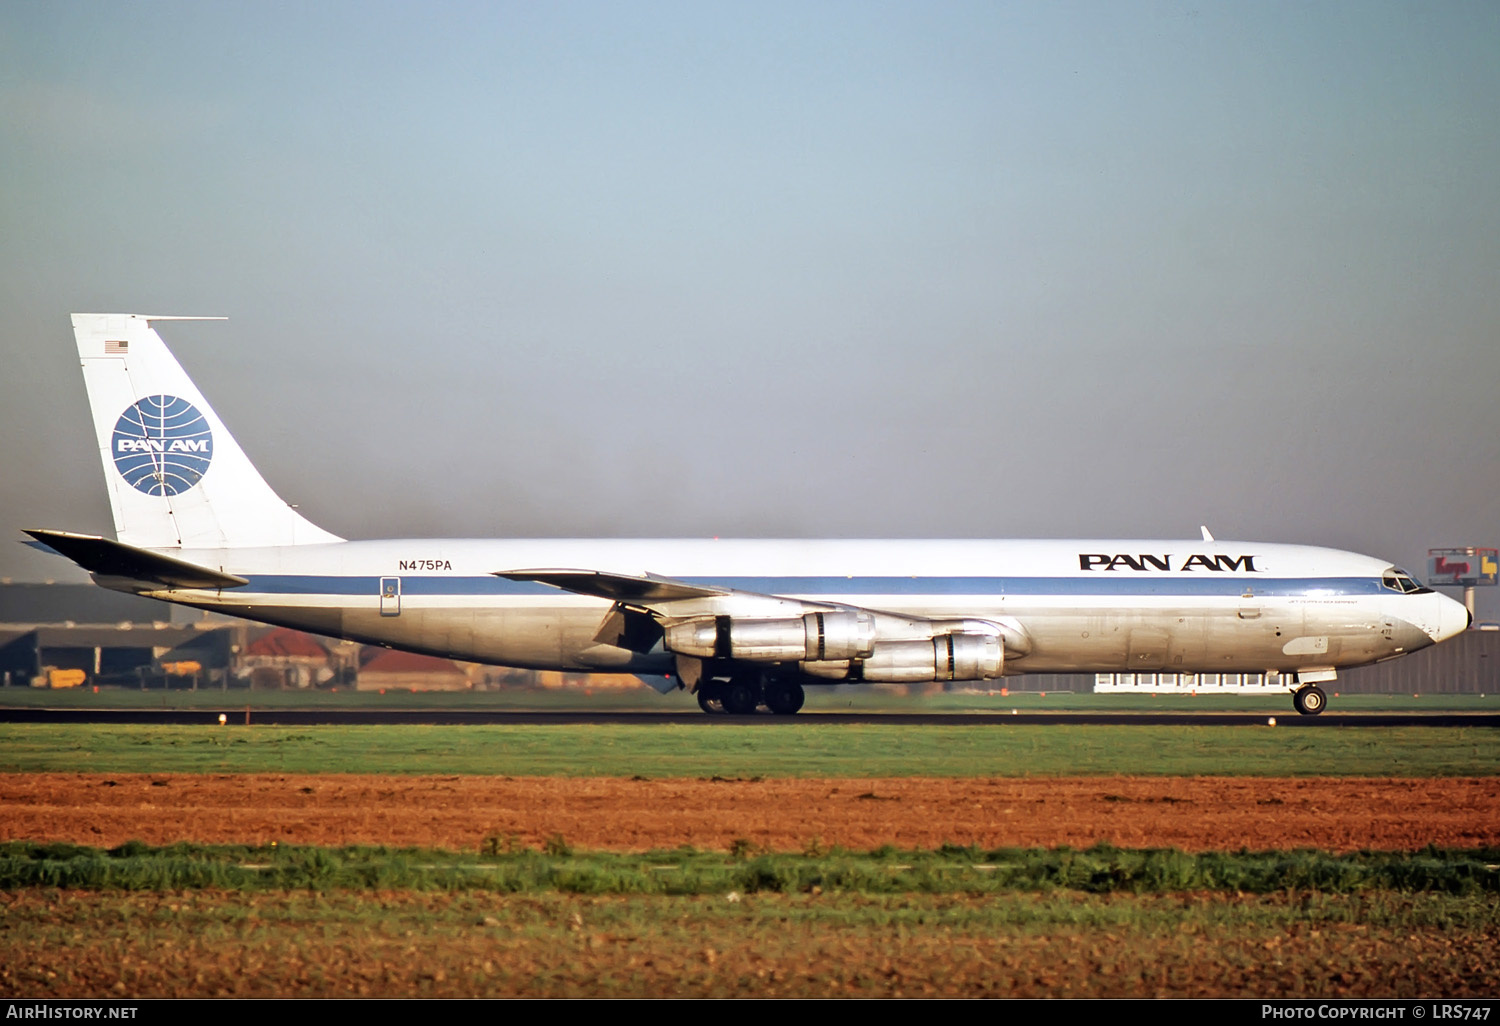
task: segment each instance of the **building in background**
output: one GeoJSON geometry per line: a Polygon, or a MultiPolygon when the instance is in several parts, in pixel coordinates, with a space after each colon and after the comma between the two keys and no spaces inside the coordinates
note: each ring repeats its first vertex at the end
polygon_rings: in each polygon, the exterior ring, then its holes
{"type": "MultiPolygon", "coordinates": [[[[1344,694],[1428,693],[1433,694],[1500,694],[1500,630],[1482,629],[1468,631],[1440,644],[1392,660],[1341,671],[1332,688],[1344,694]]],[[[1285,693],[1289,685],[1276,674],[1196,674],[1142,673],[1138,674],[1099,674],[1095,676],[1093,690],[1101,692],[1231,694],[1285,693]]]]}
{"type": "Polygon", "coordinates": [[[286,628],[275,628],[251,637],[240,652],[234,670],[236,683],[258,690],[287,689],[308,689],[337,683],[343,667],[328,643],[312,635],[286,628]]]}
{"type": "Polygon", "coordinates": [[[467,690],[472,687],[469,677],[459,665],[452,660],[371,646],[362,653],[362,663],[359,668],[357,686],[360,691],[412,690],[429,691],[448,691],[467,690]]]}

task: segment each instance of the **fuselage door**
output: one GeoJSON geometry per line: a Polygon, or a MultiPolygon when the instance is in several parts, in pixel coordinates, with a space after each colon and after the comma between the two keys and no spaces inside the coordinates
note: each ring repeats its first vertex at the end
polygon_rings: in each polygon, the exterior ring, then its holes
{"type": "Polygon", "coordinates": [[[1262,612],[1261,599],[1254,595],[1253,587],[1247,585],[1239,600],[1238,615],[1240,619],[1245,620],[1260,619],[1262,612]]]}
{"type": "Polygon", "coordinates": [[[399,577],[381,577],[380,582],[380,615],[385,616],[400,616],[401,596],[401,581],[399,577]]]}

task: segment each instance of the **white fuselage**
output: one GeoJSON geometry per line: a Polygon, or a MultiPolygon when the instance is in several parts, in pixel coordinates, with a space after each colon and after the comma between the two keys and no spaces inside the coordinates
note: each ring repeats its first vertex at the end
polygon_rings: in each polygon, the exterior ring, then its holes
{"type": "Polygon", "coordinates": [[[643,653],[599,640],[612,601],[494,574],[536,568],[579,568],[727,587],[735,593],[701,604],[697,612],[736,616],[775,615],[774,602],[786,599],[932,618],[973,618],[1007,625],[1005,672],[1215,672],[1314,671],[1364,664],[1424,647],[1465,629],[1468,614],[1459,603],[1429,591],[1402,594],[1381,580],[1390,564],[1369,557],[1324,548],[1225,541],[495,540],[352,541],[265,548],[171,549],[176,557],[249,579],[243,588],[146,592],[153,597],[316,632],[466,660],[532,668],[669,674],[674,658],[659,645],[643,653]]]}

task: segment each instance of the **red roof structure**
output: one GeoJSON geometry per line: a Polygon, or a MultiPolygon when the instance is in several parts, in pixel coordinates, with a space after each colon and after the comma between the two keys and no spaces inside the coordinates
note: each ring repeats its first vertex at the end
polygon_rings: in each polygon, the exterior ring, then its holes
{"type": "Polygon", "coordinates": [[[249,643],[243,652],[243,656],[280,657],[302,657],[328,659],[328,651],[310,635],[287,628],[279,628],[264,635],[249,643]]]}
{"type": "Polygon", "coordinates": [[[366,649],[365,654],[370,657],[360,668],[357,685],[360,690],[369,690],[389,688],[405,688],[415,690],[461,690],[471,686],[466,673],[451,660],[393,650],[377,649],[366,649]]]}
{"type": "Polygon", "coordinates": [[[376,649],[374,654],[361,664],[361,672],[411,673],[460,673],[464,672],[451,660],[391,649],[376,649]]]}

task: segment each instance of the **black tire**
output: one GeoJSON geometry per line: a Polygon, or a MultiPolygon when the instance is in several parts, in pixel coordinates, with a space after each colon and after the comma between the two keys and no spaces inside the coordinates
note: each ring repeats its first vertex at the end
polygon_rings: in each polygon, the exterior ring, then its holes
{"type": "Polygon", "coordinates": [[[720,697],[724,710],[731,715],[750,715],[755,713],[761,698],[759,685],[740,680],[732,680],[720,689],[720,697]]]}
{"type": "Polygon", "coordinates": [[[704,713],[715,714],[721,714],[724,710],[716,689],[701,685],[696,692],[698,704],[704,713]]]}
{"type": "Polygon", "coordinates": [[[772,681],[765,686],[765,703],[772,713],[778,715],[794,715],[804,705],[805,695],[803,687],[794,681],[772,681]]]}
{"type": "Polygon", "coordinates": [[[1293,697],[1294,706],[1300,714],[1310,716],[1317,715],[1324,711],[1327,705],[1327,698],[1326,693],[1315,685],[1308,685],[1298,690],[1293,697]]]}

